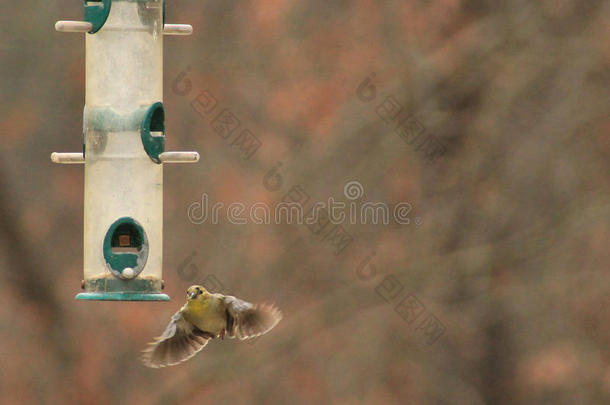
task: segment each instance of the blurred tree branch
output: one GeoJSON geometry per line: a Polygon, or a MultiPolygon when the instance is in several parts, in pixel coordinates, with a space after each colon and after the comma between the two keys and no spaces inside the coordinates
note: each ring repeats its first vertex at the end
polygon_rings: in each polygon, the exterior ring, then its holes
{"type": "MultiPolygon", "coordinates": [[[[66,325],[61,304],[55,295],[54,284],[51,276],[54,272],[43,271],[46,267],[38,257],[19,225],[19,213],[18,204],[11,201],[11,197],[7,191],[13,189],[6,182],[7,170],[0,170],[0,213],[0,237],[4,242],[4,249],[9,266],[2,268],[2,273],[9,284],[13,286],[15,291],[23,297],[24,301],[37,307],[41,318],[52,321],[48,324],[44,322],[50,329],[48,333],[55,348],[55,352],[67,366],[73,356],[66,336],[64,325],[66,325]]],[[[57,371],[66,371],[68,367],[61,367],[57,371]]]]}

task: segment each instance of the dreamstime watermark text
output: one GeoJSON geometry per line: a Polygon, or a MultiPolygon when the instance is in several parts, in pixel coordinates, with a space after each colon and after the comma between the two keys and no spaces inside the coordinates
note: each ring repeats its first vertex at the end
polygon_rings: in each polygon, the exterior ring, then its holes
{"type": "MultiPolygon", "coordinates": [[[[202,194],[200,200],[192,202],[187,209],[187,215],[190,222],[194,224],[210,223],[215,224],[226,222],[237,225],[256,224],[302,224],[311,225],[316,224],[322,216],[334,225],[345,224],[356,224],[387,225],[391,224],[407,225],[412,223],[411,214],[413,207],[409,202],[400,202],[393,204],[382,202],[363,201],[364,187],[358,181],[350,181],[344,185],[344,195],[348,201],[340,201],[330,196],[326,201],[316,201],[311,208],[305,210],[304,205],[293,201],[283,201],[273,204],[262,202],[256,202],[248,204],[241,202],[212,202],[210,196],[206,193],[202,194]]],[[[420,217],[415,217],[413,222],[418,226],[422,222],[420,217]]]]}

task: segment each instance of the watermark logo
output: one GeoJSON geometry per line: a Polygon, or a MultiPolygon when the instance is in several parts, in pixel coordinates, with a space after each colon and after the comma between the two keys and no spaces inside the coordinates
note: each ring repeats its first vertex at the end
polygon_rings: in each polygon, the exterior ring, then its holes
{"type": "Polygon", "coordinates": [[[364,188],[360,182],[356,181],[351,181],[347,183],[346,183],[344,187],[344,195],[350,200],[357,200],[364,196],[364,188]]]}
{"type": "MultiPolygon", "coordinates": [[[[387,303],[393,306],[394,312],[403,319],[406,324],[414,327],[415,331],[421,333],[425,338],[426,344],[433,345],[444,334],[446,329],[444,325],[434,314],[427,310],[424,304],[412,293],[404,294],[405,290],[405,285],[393,274],[388,274],[381,281],[376,282],[375,293],[387,303]]],[[[359,280],[363,282],[367,282],[375,280],[379,274],[378,268],[372,262],[376,254],[374,250],[369,255],[358,264],[356,268],[356,274],[359,280]]]]}
{"type": "Polygon", "coordinates": [[[195,284],[196,283],[201,285],[211,292],[218,293],[222,293],[225,289],[223,283],[213,274],[204,274],[194,261],[195,255],[196,257],[198,252],[194,251],[184,259],[181,262],[178,266],[177,271],[178,275],[182,281],[195,284]]]}
{"type": "MultiPolygon", "coordinates": [[[[447,152],[447,147],[435,136],[427,133],[426,129],[422,123],[414,116],[405,110],[398,100],[393,95],[389,95],[379,104],[375,108],[376,113],[386,125],[392,125],[395,133],[407,144],[415,148],[415,151],[422,153],[428,162],[432,162],[441,157],[447,152]]],[[[356,94],[359,100],[364,103],[369,103],[377,98],[377,89],[373,81],[376,76],[375,72],[371,74],[363,80],[356,90],[356,94]]]]}
{"type": "Polygon", "coordinates": [[[191,68],[189,65],[184,71],[180,72],[176,78],[172,81],[172,90],[176,95],[186,97],[190,100],[190,104],[193,111],[199,115],[202,120],[208,124],[209,128],[228,144],[230,148],[237,150],[243,160],[248,160],[256,154],[262,145],[262,143],[254,133],[242,125],[242,122],[230,108],[226,107],[221,107],[217,97],[208,90],[194,90],[193,82],[189,79],[191,68]]]}

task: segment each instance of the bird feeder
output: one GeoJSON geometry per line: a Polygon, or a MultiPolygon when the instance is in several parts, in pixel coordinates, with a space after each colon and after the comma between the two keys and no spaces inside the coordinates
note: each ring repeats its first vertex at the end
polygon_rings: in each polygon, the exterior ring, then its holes
{"type": "Polygon", "coordinates": [[[51,158],[54,163],[84,164],[85,175],[84,194],[84,292],[77,295],[76,299],[97,300],[160,301],[170,300],[162,289],[163,164],[197,162],[199,158],[198,152],[165,152],[165,115],[163,103],[163,35],[188,35],[193,32],[190,25],[165,24],[165,0],[84,0],[84,21],[58,21],[55,26],[57,31],[86,33],[86,97],[83,118],[83,151],[76,153],[52,153],[51,158]]]}

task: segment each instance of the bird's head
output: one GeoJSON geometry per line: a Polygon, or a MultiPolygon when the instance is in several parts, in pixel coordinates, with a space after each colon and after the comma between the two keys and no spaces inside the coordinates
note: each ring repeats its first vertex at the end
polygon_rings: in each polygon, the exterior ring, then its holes
{"type": "Polygon", "coordinates": [[[206,299],[210,296],[209,295],[208,291],[202,286],[198,285],[193,285],[187,289],[187,300],[195,300],[206,299]]]}

